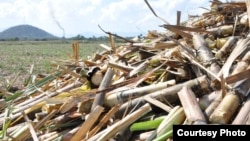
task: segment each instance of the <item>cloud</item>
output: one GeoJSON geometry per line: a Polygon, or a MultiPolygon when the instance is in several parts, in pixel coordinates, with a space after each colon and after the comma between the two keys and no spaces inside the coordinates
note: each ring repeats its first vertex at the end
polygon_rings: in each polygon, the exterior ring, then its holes
{"type": "MultiPolygon", "coordinates": [[[[65,30],[65,37],[74,36],[86,32],[103,33],[97,26],[99,24],[106,30],[117,33],[126,32],[146,32],[151,29],[164,30],[158,26],[165,23],[155,17],[143,0],[111,0],[107,1],[101,0],[41,0],[11,0],[9,1],[0,1],[0,29],[5,29],[12,26],[20,24],[30,24],[38,27],[58,36],[62,36],[62,31],[52,18],[49,4],[53,10],[52,10],[56,19],[65,30]]],[[[188,13],[192,14],[201,11],[200,6],[208,5],[208,1],[204,0],[197,1],[193,0],[188,1],[182,0],[147,0],[158,15],[170,22],[171,24],[175,24],[176,20],[176,11],[178,10],[182,11],[182,19],[184,20],[188,13]]]]}

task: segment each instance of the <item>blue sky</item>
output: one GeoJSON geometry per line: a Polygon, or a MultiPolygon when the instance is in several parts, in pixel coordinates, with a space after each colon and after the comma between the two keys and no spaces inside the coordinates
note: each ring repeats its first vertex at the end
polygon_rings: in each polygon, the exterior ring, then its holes
{"type": "MultiPolygon", "coordinates": [[[[99,35],[104,33],[96,26],[99,24],[106,30],[118,34],[123,35],[126,33],[139,33],[146,34],[150,30],[155,30],[162,31],[165,29],[158,27],[164,23],[153,15],[143,0],[0,0],[0,32],[12,26],[23,24],[27,24],[35,26],[45,30],[50,33],[60,37],[62,37],[64,32],[66,37],[71,37],[80,34],[84,35],[88,33],[99,35]]],[[[188,14],[202,14],[204,11],[201,6],[209,8],[210,4],[208,0],[147,0],[151,5],[157,14],[172,24],[176,24],[176,11],[182,11],[182,21],[187,19],[188,14]]]]}

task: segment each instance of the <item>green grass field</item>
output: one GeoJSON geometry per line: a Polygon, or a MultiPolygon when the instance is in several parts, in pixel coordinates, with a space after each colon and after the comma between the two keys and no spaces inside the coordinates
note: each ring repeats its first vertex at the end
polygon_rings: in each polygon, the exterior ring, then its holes
{"type": "MultiPolygon", "coordinates": [[[[70,55],[73,55],[72,44],[74,41],[70,40],[66,41],[59,40],[55,41],[0,41],[0,53],[1,51],[0,60],[0,85],[7,82],[8,80],[11,81],[17,76],[17,80],[20,84],[25,79],[24,77],[28,75],[32,64],[34,65],[33,74],[44,73],[49,73],[53,67],[51,67],[51,61],[63,60],[63,61],[67,60],[71,60],[70,55]]],[[[98,44],[103,43],[109,45],[108,42],[94,41],[80,41],[79,44],[79,59],[86,59],[87,56],[91,56],[93,53],[102,51],[102,49],[98,44]]]]}

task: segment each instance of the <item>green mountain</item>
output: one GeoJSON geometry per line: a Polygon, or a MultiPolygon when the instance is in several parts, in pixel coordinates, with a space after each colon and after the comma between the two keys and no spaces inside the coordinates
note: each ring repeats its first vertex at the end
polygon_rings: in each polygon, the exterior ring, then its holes
{"type": "Polygon", "coordinates": [[[50,39],[54,39],[59,38],[39,28],[29,25],[18,25],[9,28],[1,32],[0,33],[0,39],[4,39],[6,40],[10,39],[27,40],[35,40],[50,39]]]}

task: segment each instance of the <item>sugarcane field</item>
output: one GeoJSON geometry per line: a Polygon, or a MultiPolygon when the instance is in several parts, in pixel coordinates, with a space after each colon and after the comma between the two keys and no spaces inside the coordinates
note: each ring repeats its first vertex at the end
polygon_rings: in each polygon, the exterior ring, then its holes
{"type": "Polygon", "coordinates": [[[12,86],[7,88],[0,85],[0,140],[7,141],[170,141],[174,140],[194,139],[229,139],[236,136],[242,141],[250,137],[250,34],[250,0],[243,0],[222,2],[218,0],[210,0],[210,7],[206,12],[196,16],[189,16],[187,21],[181,22],[181,11],[172,11],[176,16],[176,24],[171,24],[160,15],[156,11],[150,4],[150,0],[144,0],[145,5],[158,22],[165,32],[160,32],[156,30],[149,30],[145,36],[131,38],[127,38],[106,29],[98,24],[98,28],[108,36],[108,45],[100,43],[98,47],[103,51],[90,54],[84,60],[79,54],[80,50],[79,43],[76,39],[72,44],[68,44],[72,50],[71,61],[60,61],[52,60],[51,66],[55,68],[53,72],[45,74],[30,75],[24,86],[19,88],[12,86]],[[175,130],[174,125],[182,125],[184,129],[175,130]],[[211,125],[222,127],[227,124],[228,128],[218,129],[211,125]],[[237,125],[243,129],[232,127],[237,125]],[[124,41],[117,43],[117,39],[124,41]],[[201,125],[202,129],[196,126],[201,125]]]}

